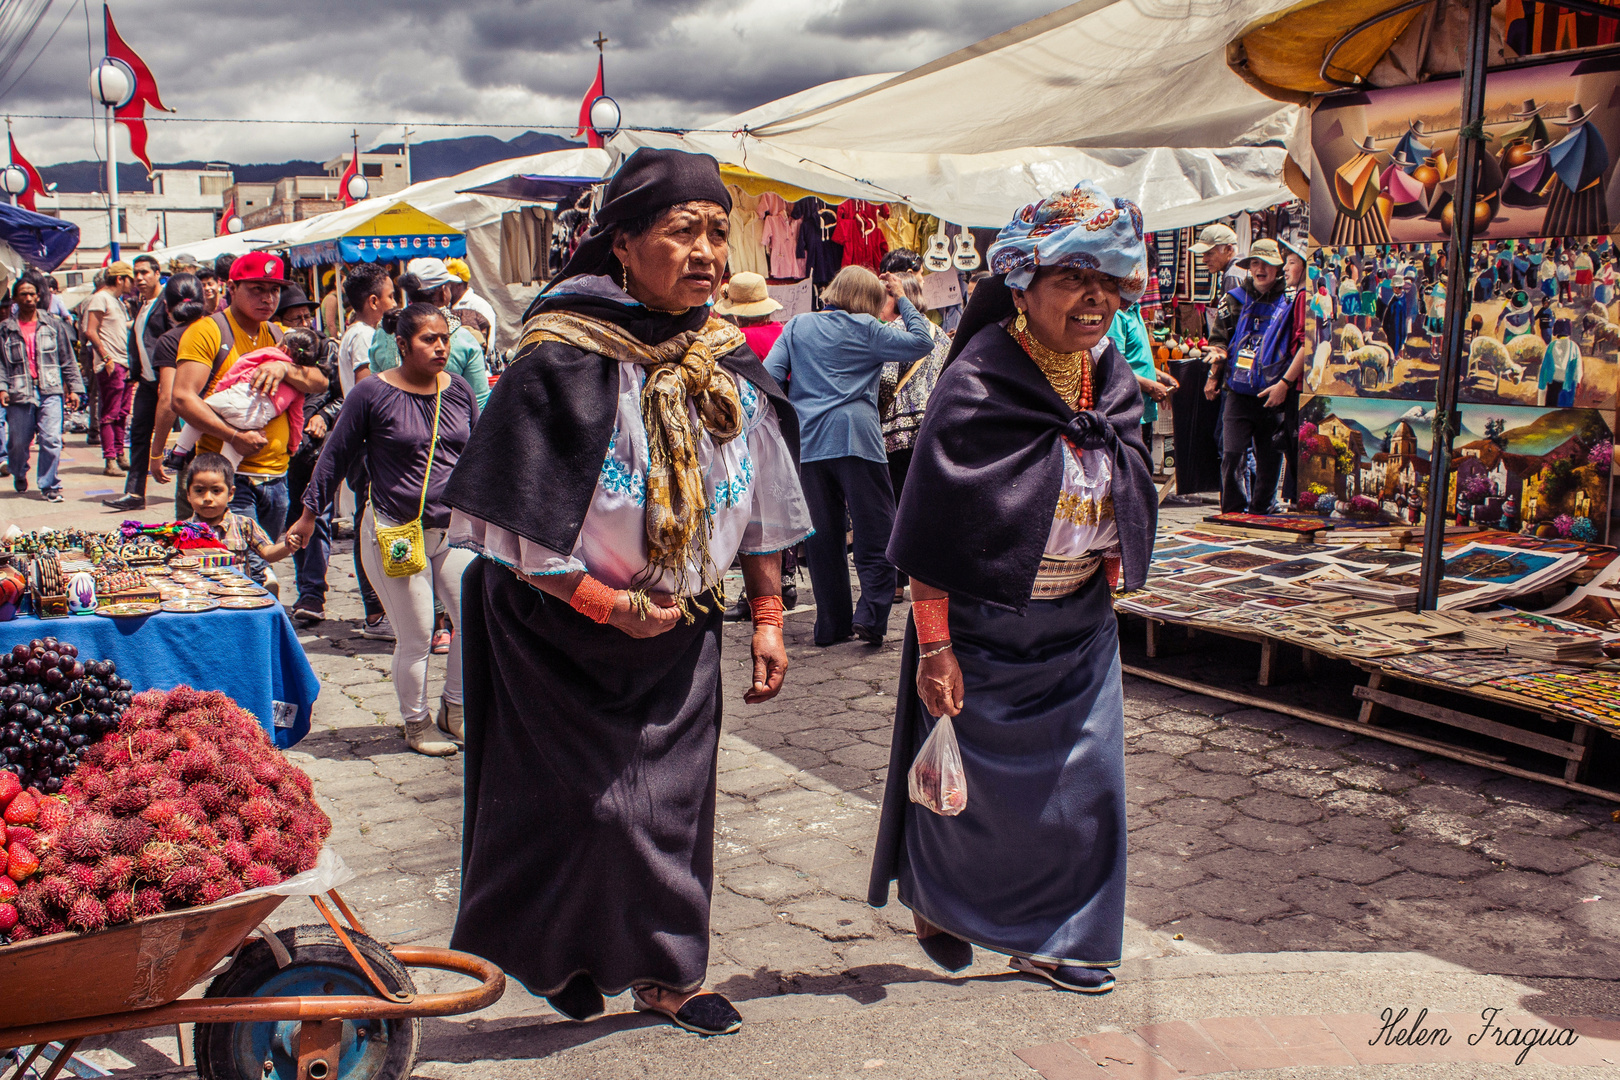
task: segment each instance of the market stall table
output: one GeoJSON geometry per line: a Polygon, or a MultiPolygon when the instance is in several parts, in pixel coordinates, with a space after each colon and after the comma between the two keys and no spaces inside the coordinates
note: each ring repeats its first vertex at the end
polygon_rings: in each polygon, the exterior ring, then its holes
{"type": "Polygon", "coordinates": [[[23,615],[0,625],[0,647],[52,636],[77,646],[82,656],[115,661],[119,675],[139,689],[169,690],[185,683],[199,689],[222,691],[256,716],[278,749],[294,746],[308,733],[319,684],[284,608],[278,603],[259,609],[234,611],[221,609],[199,614],[159,613],[136,617],[76,616],[46,619],[23,615]]]}

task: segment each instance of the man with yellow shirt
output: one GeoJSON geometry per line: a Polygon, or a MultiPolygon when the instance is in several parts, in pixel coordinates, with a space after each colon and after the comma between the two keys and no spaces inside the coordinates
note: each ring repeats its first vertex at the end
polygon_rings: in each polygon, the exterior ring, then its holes
{"type": "MultiPolygon", "coordinates": [[[[226,442],[245,455],[237,470],[231,511],[255,520],[271,537],[279,537],[285,528],[289,502],[287,478],[290,413],[278,416],[261,431],[240,431],[223,422],[203,399],[235,363],[238,357],[280,342],[281,328],[272,322],[282,289],[288,284],[283,259],[263,252],[254,252],[236,259],[229,271],[231,298],[227,310],[192,323],[178,344],[173,394],[175,409],[186,422],[201,429],[198,453],[217,453],[226,442]]],[[[298,367],[290,361],[265,363],[257,368],[251,385],[257,390],[271,396],[283,381],[307,395],[322,393],[328,381],[317,367],[298,367]]]]}

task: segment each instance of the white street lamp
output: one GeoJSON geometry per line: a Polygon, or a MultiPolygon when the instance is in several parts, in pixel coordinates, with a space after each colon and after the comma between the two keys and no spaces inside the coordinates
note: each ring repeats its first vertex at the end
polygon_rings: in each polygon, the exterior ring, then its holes
{"type": "Polygon", "coordinates": [[[233,214],[225,223],[226,231],[232,234],[240,233],[243,229],[243,223],[241,218],[233,214]]]}
{"type": "Polygon", "coordinates": [[[104,106],[107,153],[107,178],[109,217],[109,261],[118,261],[121,253],[118,238],[118,201],[117,156],[114,134],[114,111],[133,100],[136,88],[136,79],[133,70],[123,62],[110,57],[105,57],[91,73],[89,83],[92,96],[104,106]]]}
{"type": "Polygon", "coordinates": [[[366,199],[369,194],[369,181],[357,171],[354,175],[350,176],[345,186],[345,191],[350,199],[357,202],[366,199]]]}
{"type": "Polygon", "coordinates": [[[10,164],[0,171],[0,188],[11,197],[14,205],[19,196],[23,195],[28,190],[29,182],[26,171],[16,164],[10,164]]]}
{"type": "Polygon", "coordinates": [[[618,103],[610,97],[604,95],[596,98],[591,102],[588,113],[591,127],[602,140],[606,141],[618,132],[622,121],[622,114],[618,103]]]}

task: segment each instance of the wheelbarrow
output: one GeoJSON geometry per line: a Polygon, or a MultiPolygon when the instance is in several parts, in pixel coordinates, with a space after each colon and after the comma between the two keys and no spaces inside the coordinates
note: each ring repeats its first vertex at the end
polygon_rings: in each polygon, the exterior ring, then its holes
{"type": "Polygon", "coordinates": [[[281,895],[243,895],[198,908],[169,912],[91,934],[56,934],[0,948],[0,1052],[32,1045],[32,1050],[7,1080],[20,1080],[50,1042],[64,1043],[41,1080],[55,1080],[83,1039],[117,1032],[194,1023],[194,1059],[201,1080],[406,1080],[415,1066],[422,1017],[464,1014],[492,1005],[504,992],[505,976],[498,967],[480,958],[448,949],[383,945],[370,936],[334,889],[308,897],[324,921],[271,933],[261,925],[288,897],[281,895]],[[477,980],[477,986],[449,993],[417,994],[409,967],[448,970],[477,980]],[[189,989],[212,976],[203,998],[182,998],[189,989]]]}

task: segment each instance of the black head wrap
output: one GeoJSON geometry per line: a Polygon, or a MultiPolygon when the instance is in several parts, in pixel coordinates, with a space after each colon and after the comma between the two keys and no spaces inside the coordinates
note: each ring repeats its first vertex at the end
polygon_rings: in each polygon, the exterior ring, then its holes
{"type": "Polygon", "coordinates": [[[588,232],[563,270],[553,280],[547,289],[568,278],[584,275],[617,276],[619,265],[611,250],[615,226],[688,202],[703,201],[718,203],[730,213],[732,198],[721,177],[717,160],[710,155],[643,147],[633,152],[607,184],[604,200],[588,232]]]}

